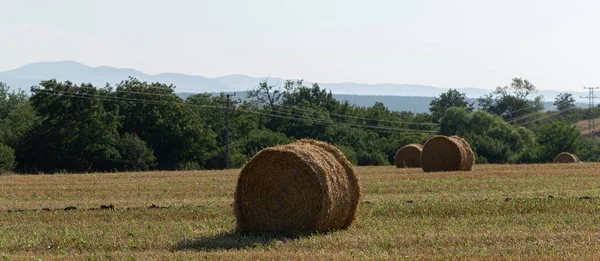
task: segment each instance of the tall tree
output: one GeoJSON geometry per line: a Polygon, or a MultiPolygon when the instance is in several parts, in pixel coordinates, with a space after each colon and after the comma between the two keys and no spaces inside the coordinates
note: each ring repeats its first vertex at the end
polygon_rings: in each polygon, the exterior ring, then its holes
{"type": "Polygon", "coordinates": [[[538,89],[531,83],[528,80],[520,78],[513,78],[510,86],[497,87],[495,91],[478,99],[478,103],[481,108],[489,112],[500,116],[507,120],[518,122],[524,122],[530,120],[535,113],[543,110],[544,109],[542,101],[543,96],[538,95],[538,89]]]}
{"type": "Polygon", "coordinates": [[[581,147],[581,134],[574,125],[559,121],[554,121],[554,122],[543,124],[537,131],[538,142],[541,146],[540,155],[540,160],[543,162],[551,162],[555,156],[562,152],[568,152],[578,154],[579,150],[581,147]]]}
{"type": "Polygon", "coordinates": [[[110,97],[119,101],[110,101],[109,106],[117,106],[119,113],[123,118],[123,124],[119,129],[120,133],[126,133],[135,134],[154,150],[154,154],[157,159],[157,165],[158,169],[206,168],[206,163],[217,152],[216,135],[205,123],[197,111],[199,109],[186,103],[174,93],[175,86],[158,83],[142,82],[134,78],[129,78],[116,86],[115,91],[110,93],[110,97]]]}
{"type": "Polygon", "coordinates": [[[112,169],[119,156],[116,146],[119,140],[119,134],[117,130],[120,123],[120,119],[116,110],[106,110],[103,106],[103,98],[107,97],[108,90],[103,89],[99,90],[88,84],[78,86],[68,82],[60,83],[55,80],[41,82],[40,87],[32,87],[31,103],[40,122],[35,125],[26,135],[17,148],[17,160],[21,168],[33,171],[53,172],[63,170],[75,172],[104,171],[112,169]]]}
{"type": "Polygon", "coordinates": [[[553,103],[559,111],[567,111],[576,107],[575,102],[576,102],[571,93],[560,93],[555,99],[554,103],[553,103]]]}
{"type": "Polygon", "coordinates": [[[5,145],[0,142],[0,174],[13,170],[15,166],[15,159],[14,150],[11,148],[5,145]]]}
{"type": "Polygon", "coordinates": [[[0,143],[3,143],[14,149],[18,142],[29,129],[33,126],[35,119],[35,114],[28,100],[27,96],[23,90],[15,91],[11,91],[9,86],[0,82],[0,143]]]}
{"type": "Polygon", "coordinates": [[[430,111],[433,119],[436,123],[443,117],[446,110],[452,107],[465,108],[469,111],[473,111],[473,103],[469,103],[466,98],[466,93],[461,93],[455,89],[451,89],[446,92],[435,98],[430,102],[430,111]]]}
{"type": "MultiPolygon", "coordinates": [[[[253,102],[257,103],[261,106],[268,106],[272,108],[276,105],[280,104],[281,100],[283,97],[284,90],[278,85],[273,85],[268,83],[268,79],[260,82],[256,88],[252,89],[247,93],[247,97],[253,99],[253,102]]],[[[286,85],[288,84],[286,81],[286,85]]]]}

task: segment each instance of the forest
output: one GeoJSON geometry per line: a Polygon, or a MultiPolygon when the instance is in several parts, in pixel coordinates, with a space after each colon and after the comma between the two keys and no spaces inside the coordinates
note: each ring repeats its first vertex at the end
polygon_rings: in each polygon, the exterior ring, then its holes
{"type": "Polygon", "coordinates": [[[302,80],[290,80],[281,85],[272,85],[266,80],[251,89],[243,100],[207,93],[192,94],[184,99],[175,94],[176,86],[155,82],[143,82],[130,77],[118,84],[101,87],[83,83],[61,82],[51,79],[31,87],[30,94],[0,83],[0,172],[36,174],[107,172],[160,170],[185,170],[238,168],[263,148],[291,142],[296,139],[311,138],[331,143],[340,149],[355,165],[392,165],[395,152],[402,146],[412,143],[423,143],[434,135],[459,135],[469,141],[475,153],[477,164],[514,164],[551,162],[559,152],[574,152],[584,161],[596,161],[600,159],[600,145],[591,137],[582,135],[574,126],[577,121],[600,116],[600,108],[582,109],[577,107],[571,93],[562,93],[555,98],[556,110],[545,110],[539,91],[529,80],[518,78],[471,103],[464,94],[452,89],[433,99],[429,105],[429,113],[414,113],[406,111],[391,111],[380,102],[367,108],[336,100],[332,93],[316,84],[306,86],[302,80]]]}

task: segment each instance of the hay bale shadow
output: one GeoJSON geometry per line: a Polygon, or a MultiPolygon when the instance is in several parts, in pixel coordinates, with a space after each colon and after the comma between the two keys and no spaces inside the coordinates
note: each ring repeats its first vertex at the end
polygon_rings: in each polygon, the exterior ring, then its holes
{"type": "Polygon", "coordinates": [[[186,250],[207,251],[230,250],[250,249],[261,246],[266,246],[281,242],[285,243],[294,241],[314,235],[314,233],[290,233],[286,234],[268,233],[248,233],[228,232],[212,236],[202,237],[196,239],[183,241],[175,246],[175,250],[179,251],[186,250]]]}

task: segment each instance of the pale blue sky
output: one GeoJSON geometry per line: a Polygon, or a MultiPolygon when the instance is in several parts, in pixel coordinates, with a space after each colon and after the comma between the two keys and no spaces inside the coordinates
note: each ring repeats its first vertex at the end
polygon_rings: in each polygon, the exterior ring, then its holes
{"type": "Polygon", "coordinates": [[[525,77],[542,89],[581,91],[584,85],[600,85],[600,1],[556,1],[512,0],[494,1],[472,0],[374,1],[260,0],[249,1],[121,0],[0,0],[0,71],[12,69],[31,62],[44,61],[73,60],[94,66],[103,65],[132,68],[148,73],[174,72],[205,75],[211,77],[233,74],[245,74],[258,77],[300,78],[308,81],[323,82],[400,83],[424,84],[447,88],[465,87],[492,88],[509,83],[512,77],[525,77]]]}

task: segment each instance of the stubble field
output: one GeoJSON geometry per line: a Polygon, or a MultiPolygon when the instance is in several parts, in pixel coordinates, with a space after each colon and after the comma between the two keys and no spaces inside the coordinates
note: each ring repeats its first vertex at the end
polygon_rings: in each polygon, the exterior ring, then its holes
{"type": "Polygon", "coordinates": [[[27,176],[0,176],[0,257],[9,260],[59,259],[64,260],[146,260],[150,259],[173,260],[235,259],[246,260],[276,260],[427,259],[593,259],[600,253],[600,177],[597,163],[580,164],[506,165],[477,165],[472,172],[424,173],[419,169],[406,170],[389,167],[357,167],[363,193],[357,221],[346,231],[289,237],[274,235],[238,235],[234,233],[235,223],[232,207],[235,183],[240,170],[27,176]]]}

